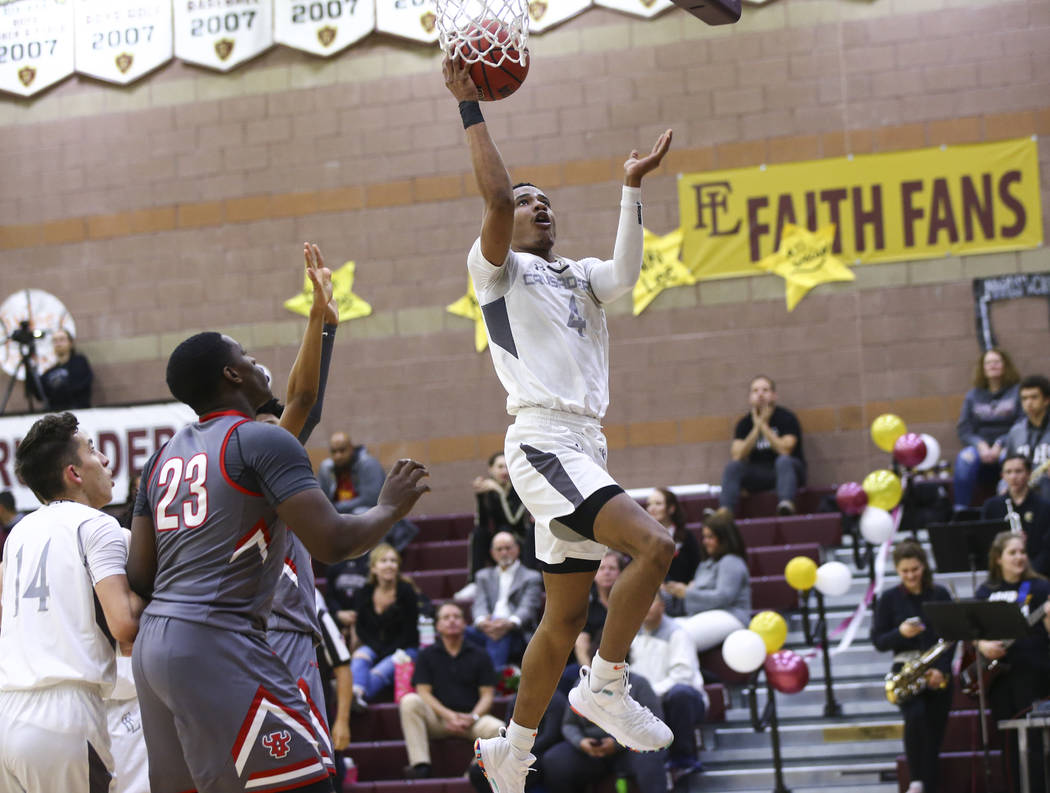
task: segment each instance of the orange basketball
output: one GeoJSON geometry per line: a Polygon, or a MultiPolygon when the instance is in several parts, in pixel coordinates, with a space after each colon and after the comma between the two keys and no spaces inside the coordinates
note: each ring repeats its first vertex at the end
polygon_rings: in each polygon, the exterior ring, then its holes
{"type": "Polygon", "coordinates": [[[478,27],[472,27],[465,42],[460,47],[460,53],[469,58],[476,53],[483,57],[470,65],[470,76],[478,88],[479,100],[494,101],[510,96],[524,81],[529,69],[530,58],[527,48],[523,54],[524,65],[517,63],[518,51],[512,47],[503,46],[510,38],[510,34],[503,24],[495,20],[483,20],[478,24],[496,40],[492,42],[482,34],[478,27]]]}

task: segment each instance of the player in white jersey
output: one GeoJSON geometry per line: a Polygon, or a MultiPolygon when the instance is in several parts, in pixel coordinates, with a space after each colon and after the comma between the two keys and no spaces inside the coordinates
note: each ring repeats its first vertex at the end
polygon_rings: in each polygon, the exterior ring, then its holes
{"type": "Polygon", "coordinates": [[[17,523],[4,548],[0,619],[0,793],[108,792],[113,766],[103,701],[115,682],[115,656],[111,637],[130,643],[135,637],[144,601],[130,591],[125,572],[127,547],[116,519],[98,510],[111,500],[113,483],[107,460],[78,429],[77,419],[70,413],[48,415],[35,422],[16,451],[16,471],[44,505],[17,523]],[[104,623],[97,616],[96,603],[101,606],[104,623]]]}
{"type": "Polygon", "coordinates": [[[536,520],[536,554],[544,573],[546,612],[523,658],[521,682],[511,724],[501,736],[476,742],[477,757],[495,793],[520,793],[533,758],[530,752],[538,725],[585,619],[591,582],[607,546],[634,558],[613,590],[601,644],[591,666],[581,669],[581,680],[570,693],[570,705],[631,749],[652,752],[671,743],[673,735],[666,725],[630,697],[626,653],[670,565],[674,547],[665,530],[616,484],[606,470],[606,443],[600,424],[608,402],[608,338],[603,305],[631,291],[641,270],[642,252],[641,177],[658,167],[670,144],[671,130],[664,132],[646,157],[632,151],[624,166],[624,187],[613,258],[574,261],[554,254],[555,214],[548,197],[533,184],[513,185],[476,102],[477,91],[462,60],[446,58],[443,67],[447,87],[458,100],[477,182],[485,205],[481,234],[468,255],[468,267],[485,320],[495,369],[508,394],[508,412],[516,417],[506,436],[505,454],[514,487],[536,520]]]}

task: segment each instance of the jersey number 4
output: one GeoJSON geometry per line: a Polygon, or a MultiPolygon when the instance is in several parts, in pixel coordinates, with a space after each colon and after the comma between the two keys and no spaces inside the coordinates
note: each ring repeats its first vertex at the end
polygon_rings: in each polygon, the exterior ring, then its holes
{"type": "Polygon", "coordinates": [[[587,326],[586,319],[580,313],[574,296],[570,296],[569,301],[569,307],[570,313],[567,322],[567,326],[578,331],[580,337],[584,337],[584,332],[587,326]]]}
{"type": "Polygon", "coordinates": [[[158,487],[163,488],[164,492],[156,507],[155,518],[155,526],[157,533],[180,529],[180,514],[169,514],[168,510],[179,491],[182,481],[189,482],[188,497],[181,502],[181,527],[193,529],[201,526],[207,517],[208,509],[208,497],[206,485],[207,471],[207,454],[201,453],[194,456],[186,463],[180,458],[170,458],[162,465],[158,478],[158,487]]]}

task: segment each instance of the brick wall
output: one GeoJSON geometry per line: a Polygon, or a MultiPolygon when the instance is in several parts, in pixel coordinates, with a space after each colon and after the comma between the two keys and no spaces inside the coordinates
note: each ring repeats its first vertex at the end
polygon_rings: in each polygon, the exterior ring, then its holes
{"type": "MultiPolygon", "coordinates": [[[[280,305],[300,288],[299,248],[304,239],[318,241],[333,265],[357,261],[355,292],[372,304],[374,315],[341,327],[323,422],[312,442],[318,456],[330,431],[347,428],[388,462],[410,453],[432,464],[434,489],[424,511],[470,509],[467,483],[502,440],[505,398],[487,356],[472,352],[472,324],[443,310],[466,291],[465,252],[477,232],[480,208],[454,103],[441,83],[438,53],[377,35],[328,63],[278,48],[227,76],[173,63],[125,90],[74,77],[35,100],[0,99],[0,296],[29,285],[54,291],[75,314],[83,347],[95,365],[101,402],[164,399],[163,364],[173,345],[194,330],[216,327],[230,331],[282,378],[293,360],[302,325],[280,305]]],[[[612,250],[621,163],[629,148],[647,146],[666,125],[676,130],[666,166],[645,183],[646,226],[663,233],[677,226],[675,173],[1050,133],[1050,0],[781,0],[748,9],[738,26],[712,29],[676,10],[646,22],[596,8],[532,41],[533,66],[518,95],[485,108],[494,135],[514,174],[544,186],[560,210],[558,250],[572,257],[612,250]]],[[[766,276],[711,282],[663,293],[641,317],[631,317],[625,300],[611,307],[612,402],[607,418],[612,472],[626,485],[719,480],[733,420],[744,410],[749,375],[762,370],[777,379],[782,403],[801,413],[814,483],[861,477],[884,460],[866,437],[870,419],[890,408],[955,452],[954,424],[977,351],[970,278],[1002,273],[1050,270],[1047,248],[1032,251],[860,267],[855,283],[820,286],[788,315],[780,279],[766,276]]],[[[995,331],[1025,371],[1046,370],[1046,301],[1022,300],[994,306],[995,331]]],[[[1044,229],[1050,212],[1050,153],[1041,145],[1044,229]]]]}

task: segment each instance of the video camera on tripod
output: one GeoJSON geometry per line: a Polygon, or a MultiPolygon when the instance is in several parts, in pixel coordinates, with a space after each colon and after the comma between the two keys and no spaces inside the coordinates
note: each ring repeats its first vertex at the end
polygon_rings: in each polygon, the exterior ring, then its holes
{"type": "Polygon", "coordinates": [[[32,411],[33,399],[39,399],[42,403],[42,409],[46,411],[49,406],[34,359],[36,352],[36,341],[45,337],[48,331],[33,328],[29,319],[22,319],[16,328],[8,334],[7,340],[19,344],[20,361],[12,375],[0,406],[0,416],[5,413],[18,373],[18,369],[24,367],[25,371],[25,387],[26,399],[32,411]]]}

